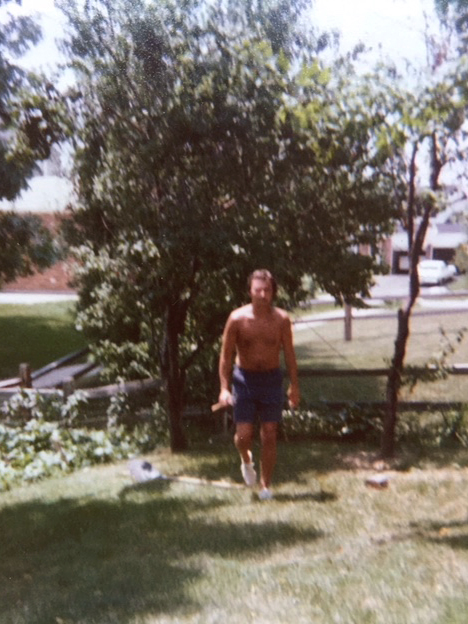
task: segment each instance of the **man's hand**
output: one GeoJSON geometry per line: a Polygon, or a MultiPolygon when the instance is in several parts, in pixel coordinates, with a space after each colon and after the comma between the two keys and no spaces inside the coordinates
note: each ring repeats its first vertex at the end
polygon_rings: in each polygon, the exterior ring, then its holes
{"type": "Polygon", "coordinates": [[[294,409],[294,408],[298,408],[300,401],[300,394],[299,387],[296,385],[290,385],[287,392],[289,406],[294,409]]]}
{"type": "Polygon", "coordinates": [[[233,405],[233,398],[231,393],[228,389],[224,389],[220,392],[218,401],[221,406],[226,407],[232,405],[233,405]]]}

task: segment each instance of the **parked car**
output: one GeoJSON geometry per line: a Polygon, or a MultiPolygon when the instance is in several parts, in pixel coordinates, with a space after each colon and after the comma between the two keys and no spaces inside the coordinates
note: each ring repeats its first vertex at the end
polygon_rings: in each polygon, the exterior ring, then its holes
{"type": "Polygon", "coordinates": [[[442,284],[452,279],[457,272],[456,266],[452,264],[448,265],[444,260],[435,260],[428,259],[424,260],[421,260],[418,265],[418,273],[421,285],[433,285],[442,284]]]}

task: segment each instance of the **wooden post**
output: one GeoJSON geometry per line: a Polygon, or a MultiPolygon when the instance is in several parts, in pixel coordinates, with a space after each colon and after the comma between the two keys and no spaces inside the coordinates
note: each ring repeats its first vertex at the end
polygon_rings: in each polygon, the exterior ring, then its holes
{"type": "Polygon", "coordinates": [[[22,363],[19,367],[19,376],[21,380],[20,385],[24,388],[32,388],[31,368],[29,363],[22,363]]]}
{"type": "Polygon", "coordinates": [[[63,394],[64,401],[66,401],[69,396],[75,391],[75,382],[74,378],[70,376],[64,379],[62,384],[63,394]]]}
{"type": "Polygon", "coordinates": [[[344,308],[345,314],[345,326],[344,324],[345,332],[345,341],[351,341],[352,339],[352,306],[349,304],[345,304],[344,308]]]}

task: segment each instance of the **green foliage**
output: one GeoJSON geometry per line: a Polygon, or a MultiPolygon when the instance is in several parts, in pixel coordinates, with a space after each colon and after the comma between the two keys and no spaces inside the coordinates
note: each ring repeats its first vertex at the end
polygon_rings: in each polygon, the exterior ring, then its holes
{"type": "Polygon", "coordinates": [[[453,24],[460,39],[461,47],[461,51],[466,51],[466,47],[468,36],[468,4],[467,0],[435,0],[435,5],[440,19],[448,28],[453,24]]]}
{"type": "Polygon", "coordinates": [[[397,407],[405,361],[411,315],[419,294],[420,285],[417,266],[423,251],[425,238],[431,219],[443,204],[441,177],[441,172],[446,165],[456,163],[463,167],[465,160],[465,132],[464,127],[467,101],[465,83],[463,61],[440,71],[429,79],[422,72],[412,89],[402,89],[395,70],[387,67],[380,67],[376,74],[367,77],[370,97],[381,112],[382,123],[379,132],[378,146],[381,151],[389,156],[387,161],[398,173],[399,184],[397,188],[398,218],[407,235],[409,266],[409,289],[407,302],[398,312],[398,326],[387,389],[388,406],[382,436],[382,455],[389,458],[394,454],[395,427],[398,419],[397,407]]]}
{"type": "Polygon", "coordinates": [[[290,411],[286,409],[283,413],[283,422],[282,429],[287,439],[317,439],[364,440],[375,443],[380,435],[382,413],[374,408],[351,403],[348,407],[337,410],[325,405],[321,406],[316,406],[311,409],[290,411]]]}
{"type": "Polygon", "coordinates": [[[121,425],[125,426],[135,434],[137,438],[141,437],[141,444],[147,445],[151,448],[152,441],[144,440],[144,436],[145,426],[142,432],[139,431],[141,425],[148,425],[151,432],[152,440],[156,440],[158,445],[167,445],[169,442],[169,437],[167,413],[164,408],[157,399],[153,400],[150,405],[141,406],[138,395],[134,398],[123,391],[117,394],[112,396],[107,411],[107,428],[112,429],[121,425]]]}
{"type": "Polygon", "coordinates": [[[397,435],[399,441],[410,445],[414,448],[445,448],[468,447],[468,416],[467,407],[459,409],[450,409],[433,411],[421,414],[408,413],[403,416],[398,424],[397,435]]]}
{"type": "Polygon", "coordinates": [[[457,330],[453,337],[446,332],[442,326],[439,327],[440,340],[438,351],[427,359],[423,367],[417,366],[405,365],[404,374],[401,381],[402,386],[408,386],[411,393],[419,382],[427,383],[447,379],[452,367],[449,358],[455,354],[457,348],[464,339],[468,329],[467,327],[463,327],[457,330]]]}
{"type": "Polygon", "coordinates": [[[78,199],[67,228],[68,240],[75,246],[78,262],[76,285],[80,292],[79,323],[113,376],[161,375],[167,385],[171,422],[175,422],[187,395],[196,391],[200,377],[209,378],[205,368],[213,363],[213,352],[229,311],[246,300],[245,279],[255,267],[268,266],[282,285],[283,302],[290,305],[304,297],[300,282],[304,273],[342,302],[367,292],[372,273],[377,269],[376,242],[390,230],[394,206],[392,168],[374,169],[375,162],[384,163],[386,157],[376,146],[374,134],[380,123],[379,113],[363,107],[349,79],[353,69],[343,61],[330,68],[322,64],[318,55],[325,42],[300,27],[302,10],[308,3],[290,1],[245,3],[236,0],[211,2],[113,2],[81,3],[64,0],[59,3],[69,21],[69,35],[64,44],[78,79],[77,97],[72,107],[77,148],[75,162],[78,199]],[[373,256],[358,254],[361,243],[370,246],[373,256]]]}
{"type": "MultiPolygon", "coordinates": [[[[335,409],[326,405],[292,411],[284,410],[282,430],[287,440],[330,440],[362,442],[372,445],[377,444],[381,434],[384,412],[382,408],[355,403],[341,409],[335,409]]],[[[466,408],[422,412],[406,412],[400,416],[395,435],[400,445],[410,445],[414,448],[468,447],[468,413],[466,408]]]]}
{"type": "MultiPolygon", "coordinates": [[[[2,10],[0,15],[0,199],[13,200],[27,185],[27,181],[33,175],[37,160],[48,158],[52,144],[64,136],[57,111],[50,105],[42,106],[47,99],[43,94],[45,89],[50,94],[54,88],[41,77],[34,77],[15,64],[14,59],[20,56],[41,39],[40,27],[29,17],[14,17],[2,10]],[[50,85],[44,88],[44,83],[50,85]]],[[[3,211],[0,216],[0,235],[2,242],[0,257],[0,285],[48,266],[57,258],[58,248],[53,244],[51,235],[35,216],[20,216],[3,211]]],[[[8,0],[0,5],[8,5],[8,0]]]]}
{"type": "Polygon", "coordinates": [[[29,75],[28,84],[18,94],[11,111],[11,124],[14,129],[14,134],[9,146],[8,161],[12,165],[25,171],[29,168],[34,167],[37,161],[48,159],[51,155],[53,146],[73,136],[73,126],[68,115],[68,96],[62,96],[54,86],[52,82],[43,75],[29,75]]]}
{"type": "Polygon", "coordinates": [[[459,245],[455,252],[454,263],[460,271],[464,273],[468,272],[468,244],[459,245]]]}
{"type": "Polygon", "coordinates": [[[0,287],[3,283],[13,281],[19,277],[31,275],[37,270],[41,270],[49,266],[59,258],[60,252],[49,229],[45,227],[37,216],[31,215],[20,215],[16,213],[0,211],[0,237],[2,244],[0,251],[0,287]]]}
{"type": "MultiPolygon", "coordinates": [[[[13,121],[20,92],[27,83],[27,75],[12,59],[22,55],[32,45],[38,42],[41,36],[40,29],[30,17],[14,17],[2,11],[0,35],[0,198],[12,199],[23,189],[27,187],[27,179],[32,175],[35,164],[34,160],[16,162],[10,158],[9,145],[14,136],[14,126],[13,121]]],[[[1,4],[8,4],[8,1],[1,4]]]]}
{"type": "Polygon", "coordinates": [[[130,430],[119,422],[127,415],[129,405],[126,397],[119,395],[112,400],[108,410],[108,427],[102,430],[91,429],[78,425],[88,410],[87,400],[81,392],[75,392],[64,401],[61,391],[52,396],[44,396],[35,391],[26,389],[19,392],[2,406],[3,417],[0,426],[0,492],[21,481],[34,481],[61,472],[70,472],[84,466],[104,463],[133,456],[151,449],[167,440],[167,427],[160,427],[164,414],[157,404],[152,407],[147,423],[137,425],[130,430]]]}

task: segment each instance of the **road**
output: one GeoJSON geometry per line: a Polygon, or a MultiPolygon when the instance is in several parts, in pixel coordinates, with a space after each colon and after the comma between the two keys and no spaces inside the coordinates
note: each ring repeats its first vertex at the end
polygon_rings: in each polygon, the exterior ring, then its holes
{"type": "MultiPolygon", "coordinates": [[[[380,299],[394,297],[396,298],[409,296],[409,279],[408,275],[391,275],[380,275],[374,276],[375,285],[371,289],[371,295],[372,299],[380,299]]],[[[420,297],[429,296],[449,295],[454,291],[450,291],[446,285],[423,287],[420,288],[420,297]]]]}
{"type": "MultiPolygon", "coordinates": [[[[380,275],[375,277],[375,284],[371,290],[371,297],[365,301],[371,307],[362,309],[353,308],[352,313],[353,318],[389,317],[393,318],[396,314],[395,310],[390,310],[384,306],[385,302],[394,299],[398,300],[408,297],[409,291],[409,279],[407,275],[380,275]]],[[[462,291],[454,292],[449,290],[445,284],[441,286],[421,287],[418,303],[418,308],[414,310],[413,315],[432,314],[437,314],[468,310],[468,291],[462,291]]],[[[318,323],[335,320],[344,319],[344,308],[338,307],[334,310],[314,313],[296,320],[295,325],[298,330],[305,329],[318,323]]],[[[326,295],[317,299],[317,303],[334,302],[332,296],[326,295]]]]}
{"type": "MultiPolygon", "coordinates": [[[[407,298],[409,292],[408,275],[379,275],[374,277],[375,284],[371,289],[371,298],[365,301],[372,307],[368,309],[353,309],[353,318],[394,314],[381,307],[386,300],[407,298]]],[[[421,308],[428,311],[468,310],[468,291],[452,292],[445,285],[441,286],[422,287],[420,293],[418,304],[419,309],[418,313],[422,313],[421,308]]],[[[75,301],[79,298],[74,292],[62,293],[44,292],[40,293],[10,292],[0,292],[0,304],[31,304],[51,302],[75,301]]],[[[311,319],[318,321],[331,320],[345,317],[343,308],[311,315],[311,319]]],[[[328,302],[333,303],[334,299],[330,295],[325,295],[316,300],[322,303],[328,302]]],[[[301,319],[301,323],[307,319],[301,319]]]]}

